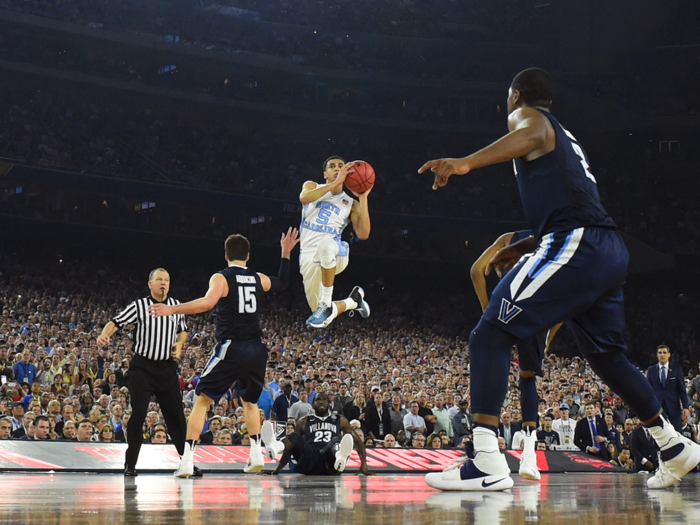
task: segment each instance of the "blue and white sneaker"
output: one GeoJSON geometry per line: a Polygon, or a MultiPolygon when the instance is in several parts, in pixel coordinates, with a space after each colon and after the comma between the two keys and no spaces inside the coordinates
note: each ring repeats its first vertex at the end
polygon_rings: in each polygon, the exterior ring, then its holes
{"type": "Polygon", "coordinates": [[[368,304],[364,299],[364,289],[356,285],[351,292],[349,298],[356,302],[357,306],[355,310],[364,318],[368,318],[370,315],[370,308],[368,304]]]}
{"type": "Polygon", "coordinates": [[[511,488],[514,483],[499,451],[493,452],[478,452],[474,460],[465,457],[441,472],[430,473],[426,475],[426,482],[430,487],[446,491],[503,491],[511,488]]]}
{"type": "Polygon", "coordinates": [[[333,302],[330,306],[324,303],[319,303],[317,310],[307,319],[306,324],[314,328],[323,328],[329,325],[335,318],[338,314],[337,307],[333,302]]]}

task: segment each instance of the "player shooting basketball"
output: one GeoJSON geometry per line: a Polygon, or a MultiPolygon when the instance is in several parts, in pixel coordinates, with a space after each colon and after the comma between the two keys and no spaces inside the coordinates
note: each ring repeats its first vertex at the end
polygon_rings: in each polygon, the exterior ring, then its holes
{"type": "Polygon", "coordinates": [[[343,191],[343,184],[347,176],[353,170],[353,163],[346,164],[344,160],[337,156],[332,156],[323,163],[325,184],[308,181],[304,183],[300,197],[303,206],[300,230],[300,273],[302,274],[306,297],[313,313],[306,323],[315,328],[327,327],[340,314],[347,310],[357,310],[364,319],[370,315],[369,305],[364,300],[364,290],[357,285],[347,298],[341,301],[332,302],[332,296],[335,276],[340,273],[347,267],[349,259],[349,247],[347,242],[341,240],[341,235],[350,220],[358,239],[365,240],[369,237],[371,226],[368,205],[368,198],[371,188],[361,194],[353,193],[360,200],[354,200],[343,191]]]}

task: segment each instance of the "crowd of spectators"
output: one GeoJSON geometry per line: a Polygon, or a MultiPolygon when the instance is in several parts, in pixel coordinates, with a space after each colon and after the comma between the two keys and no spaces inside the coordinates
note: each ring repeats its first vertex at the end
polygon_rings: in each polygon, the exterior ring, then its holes
{"type": "MultiPolygon", "coordinates": [[[[313,398],[320,392],[329,393],[332,412],[344,415],[369,447],[462,448],[471,438],[468,349],[465,339],[455,336],[439,320],[441,310],[452,306],[436,304],[435,317],[426,317],[418,301],[400,301],[401,307],[379,303],[374,315],[361,323],[349,317],[340,318],[324,331],[310,331],[303,322],[303,304],[284,293],[270,303],[262,316],[263,335],[270,349],[266,388],[259,402],[261,420],[271,419],[290,433],[300,419],[312,412],[313,398]]],[[[0,301],[3,305],[0,321],[0,438],[94,441],[125,441],[130,414],[128,380],[132,334],[128,328],[117,333],[109,345],[98,351],[95,338],[106,322],[128,302],[144,294],[143,283],[83,265],[38,272],[17,272],[19,261],[13,266],[5,262],[6,271],[0,284],[0,301]]],[[[623,466],[629,467],[630,434],[638,422],[613,392],[608,391],[582,359],[551,354],[544,360],[544,375],[538,382],[540,428],[538,448],[575,450],[573,424],[587,414],[598,414],[609,430],[602,456],[614,461],[621,453],[623,466]]],[[[210,312],[188,320],[191,332],[179,370],[184,412],[189,415],[197,382],[214,342],[214,317],[210,312]]],[[[225,445],[247,443],[246,429],[237,399],[227,394],[211,411],[200,442],[225,445]]],[[[518,353],[514,353],[507,397],[503,408],[501,432],[503,450],[520,448],[522,411],[518,382],[518,353]]],[[[148,443],[166,443],[169,438],[158,404],[153,401],[141,432],[148,443]]],[[[698,434],[694,399],[682,422],[694,440],[698,434]]],[[[177,287],[187,296],[198,285],[188,281],[177,287]]],[[[699,372],[695,361],[689,377],[699,372]]]]}
{"type": "MultiPolygon", "coordinates": [[[[307,140],[282,126],[271,133],[256,124],[230,127],[228,118],[205,112],[194,114],[177,110],[160,101],[144,98],[140,104],[127,103],[131,98],[116,92],[106,99],[87,89],[43,91],[30,82],[27,86],[9,85],[3,87],[5,104],[0,105],[0,156],[46,167],[62,167],[123,178],[152,180],[213,189],[224,189],[240,194],[282,199],[295,202],[303,180],[318,178],[319,161],[339,151],[348,158],[365,158],[376,168],[378,180],[372,195],[373,209],[402,213],[457,217],[498,222],[523,219],[516,186],[506,165],[476,175],[458,191],[430,192],[428,182],[413,171],[426,160],[466,148],[453,137],[428,137],[403,131],[380,137],[370,130],[361,130],[351,126],[331,131],[332,139],[307,140]],[[498,207],[484,195],[498,196],[498,207]]],[[[697,185],[689,164],[644,166],[630,151],[619,160],[605,155],[595,167],[604,203],[622,230],[665,252],[696,253],[700,239],[700,216],[691,202],[697,185]],[[629,173],[648,174],[631,181],[629,173]],[[659,169],[669,176],[658,178],[659,169]]],[[[39,212],[46,216],[55,204],[47,203],[39,212]]],[[[51,191],[54,201],[61,191],[51,191]]],[[[313,135],[324,133],[322,126],[313,135]]]]}

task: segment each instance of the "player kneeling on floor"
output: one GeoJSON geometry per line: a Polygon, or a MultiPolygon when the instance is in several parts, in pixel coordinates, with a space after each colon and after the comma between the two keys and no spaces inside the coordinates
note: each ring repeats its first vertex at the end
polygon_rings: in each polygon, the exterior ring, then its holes
{"type": "Polygon", "coordinates": [[[270,421],[265,421],[262,427],[261,436],[269,459],[275,459],[278,454],[283,453],[281,460],[272,474],[278,474],[290,461],[292,471],[307,475],[335,475],[343,472],[353,449],[353,441],[357,448],[361,463],[359,472],[365,475],[373,475],[368,471],[364,444],[355,433],[344,416],[329,414],[330,401],[327,393],[320,393],[314,398],[313,406],[315,414],[301,419],[296,426],[297,430],[280,441],[276,439],[274,427],[270,421]]]}

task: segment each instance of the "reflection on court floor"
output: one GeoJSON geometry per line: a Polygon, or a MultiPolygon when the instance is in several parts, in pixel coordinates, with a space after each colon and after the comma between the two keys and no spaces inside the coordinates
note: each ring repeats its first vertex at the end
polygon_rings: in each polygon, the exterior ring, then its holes
{"type": "Polygon", "coordinates": [[[700,475],[691,475],[676,487],[663,491],[648,491],[645,486],[646,476],[610,474],[569,474],[545,475],[539,484],[517,479],[513,490],[501,493],[443,493],[430,489],[418,475],[360,477],[352,475],[332,478],[283,476],[209,475],[197,480],[180,480],[167,475],[149,474],[130,479],[112,474],[7,474],[2,475],[2,489],[0,493],[0,523],[45,524],[184,523],[206,525],[240,523],[302,523],[313,525],[324,523],[342,524],[349,523],[395,524],[399,525],[460,523],[507,524],[534,523],[559,525],[588,524],[633,525],[700,523],[700,475]]]}

